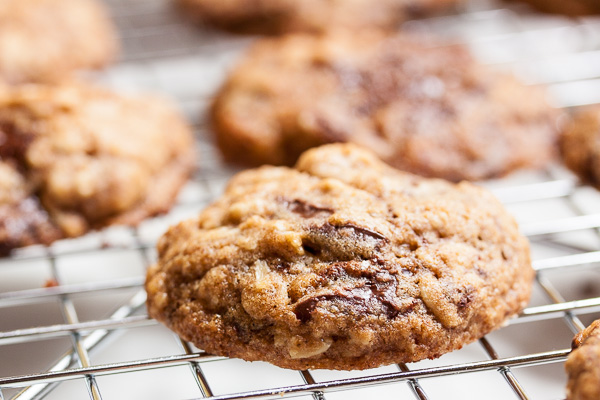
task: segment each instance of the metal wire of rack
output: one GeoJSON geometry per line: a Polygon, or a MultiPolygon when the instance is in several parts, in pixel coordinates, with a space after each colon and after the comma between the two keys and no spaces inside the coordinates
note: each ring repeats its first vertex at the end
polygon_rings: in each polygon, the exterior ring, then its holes
{"type": "MultiPolygon", "coordinates": [[[[485,182],[518,218],[522,231],[530,238],[537,278],[531,305],[505,327],[464,348],[437,359],[354,372],[284,370],[262,363],[250,363],[210,355],[181,340],[145,315],[144,271],[155,259],[153,244],[166,227],[199,211],[221,192],[223,185],[236,170],[222,163],[213,147],[203,112],[230,65],[253,38],[236,37],[186,23],[164,0],[107,0],[122,36],[124,54],[120,64],[94,77],[120,90],[160,91],[175,98],[196,128],[199,159],[196,173],[179,198],[178,204],[168,215],[146,221],[136,228],[115,227],[47,247],[30,247],[0,261],[0,399],[79,398],[183,398],[240,399],[302,396],[315,399],[362,398],[471,399],[556,399],[564,397],[565,376],[562,370],[572,336],[600,314],[600,193],[578,184],[573,176],[557,165],[543,172],[525,171],[497,181],[485,182]]],[[[405,29],[441,33],[453,41],[467,43],[482,61],[513,70],[531,84],[546,84],[558,108],[600,103],[600,18],[573,20],[535,14],[517,6],[507,7],[494,1],[473,0],[460,14],[407,23],[405,29]]]]}

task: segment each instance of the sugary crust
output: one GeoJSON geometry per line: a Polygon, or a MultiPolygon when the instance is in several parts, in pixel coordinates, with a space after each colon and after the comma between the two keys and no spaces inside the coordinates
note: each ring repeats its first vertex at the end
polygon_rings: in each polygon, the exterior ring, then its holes
{"type": "Polygon", "coordinates": [[[568,374],[567,393],[567,400],[595,400],[600,399],[600,320],[597,320],[573,338],[573,351],[570,353],[565,365],[566,370],[568,374]]]}
{"type": "Polygon", "coordinates": [[[335,27],[343,27],[351,29],[358,29],[371,27],[382,28],[394,28],[401,22],[412,18],[439,13],[461,3],[465,0],[379,0],[376,6],[369,0],[225,0],[176,0],[189,17],[234,31],[257,33],[312,32],[323,32],[335,27]]]}
{"type": "Polygon", "coordinates": [[[196,217],[171,228],[158,242],[158,263],[147,272],[148,314],[209,353],[252,360],[264,360],[285,368],[365,369],[382,365],[437,357],[477,339],[500,326],[524,307],[529,298],[533,276],[527,240],[519,234],[517,225],[491,193],[466,182],[454,186],[446,181],[425,179],[387,167],[371,153],[350,144],[334,144],[310,150],[301,157],[295,169],[267,166],[243,172],[234,177],[222,197],[196,217]]]}
{"type": "Polygon", "coordinates": [[[118,46],[114,28],[102,3],[96,0],[1,0],[0,5],[0,77],[10,83],[60,81],[77,69],[89,69],[100,68],[113,60],[117,54],[118,46]]]}
{"type": "Polygon", "coordinates": [[[560,147],[564,163],[584,182],[600,188],[600,106],[594,106],[578,113],[572,119],[565,127],[560,139],[560,147]]]}
{"type": "Polygon", "coordinates": [[[26,85],[0,93],[0,176],[4,177],[4,195],[0,196],[0,247],[6,252],[13,248],[35,243],[47,244],[61,237],[73,237],[110,224],[136,224],[146,217],[164,212],[170,207],[179,189],[186,180],[193,166],[193,140],[189,128],[172,106],[161,99],[146,97],[125,97],[94,87],[78,84],[65,84],[58,86],[26,85]]]}
{"type": "Polygon", "coordinates": [[[372,32],[351,33],[340,31],[319,37],[297,34],[274,39],[261,39],[234,69],[218,94],[212,108],[212,118],[219,146],[226,159],[253,165],[267,164],[292,165],[300,154],[308,148],[329,142],[354,142],[369,148],[394,167],[426,176],[458,180],[476,180],[500,176],[518,168],[544,166],[556,153],[556,111],[548,106],[541,90],[522,85],[514,77],[485,68],[475,62],[464,47],[439,47],[418,38],[372,32]]]}
{"type": "Polygon", "coordinates": [[[561,0],[517,0],[523,2],[528,3],[537,9],[544,12],[562,14],[570,16],[582,16],[600,13],[600,3],[596,0],[567,0],[569,1],[561,0]]]}

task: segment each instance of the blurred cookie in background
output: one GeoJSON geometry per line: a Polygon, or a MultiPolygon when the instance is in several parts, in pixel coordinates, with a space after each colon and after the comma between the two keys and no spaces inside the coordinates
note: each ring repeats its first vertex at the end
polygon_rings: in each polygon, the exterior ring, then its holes
{"type": "Polygon", "coordinates": [[[145,218],[167,211],[192,170],[194,160],[193,139],[189,127],[170,103],[154,97],[127,97],[88,85],[69,83],[58,86],[30,85],[15,87],[0,94],[0,254],[8,254],[12,249],[36,243],[47,244],[59,238],[80,236],[90,230],[114,224],[136,225],[145,218]]]}
{"type": "Polygon", "coordinates": [[[575,114],[572,119],[566,125],[560,141],[560,146],[562,157],[564,162],[582,181],[595,187],[600,189],[600,105],[596,105],[585,109],[575,114]]]}
{"type": "Polygon", "coordinates": [[[227,160],[252,165],[267,164],[292,165],[305,149],[331,142],[352,142],[367,147],[392,166],[425,176],[446,178],[453,181],[486,179],[504,175],[518,168],[544,166],[556,154],[557,112],[546,103],[544,90],[526,86],[511,75],[480,65],[463,46],[450,46],[400,34],[390,35],[378,31],[360,32],[338,31],[320,36],[297,34],[259,40],[232,71],[216,97],[212,110],[212,119],[219,147],[227,160]]]}
{"type": "Polygon", "coordinates": [[[52,82],[61,80],[77,69],[94,69],[102,67],[114,60],[118,51],[118,44],[114,27],[102,2],[95,0],[2,0],[0,4],[0,78],[11,84],[27,82],[52,82]]]}
{"type": "Polygon", "coordinates": [[[384,28],[393,28],[403,21],[442,12],[464,2],[464,0],[382,0],[375,2],[366,0],[228,0],[176,0],[177,4],[196,20],[238,32],[258,33],[309,32],[322,32],[332,28],[342,27],[356,29],[372,27],[384,28]]]}
{"type": "Polygon", "coordinates": [[[518,1],[530,4],[531,6],[540,11],[550,13],[562,14],[570,16],[580,16],[596,14],[600,14],[600,1],[596,0],[511,0],[514,1],[518,1]]]}

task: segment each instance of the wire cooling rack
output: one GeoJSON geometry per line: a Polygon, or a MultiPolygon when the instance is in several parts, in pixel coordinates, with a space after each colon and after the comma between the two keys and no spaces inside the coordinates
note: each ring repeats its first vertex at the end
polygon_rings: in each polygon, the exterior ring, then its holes
{"type": "MultiPolygon", "coordinates": [[[[530,306],[503,328],[466,347],[437,359],[354,372],[284,370],[261,362],[251,363],[209,355],[182,340],[145,315],[144,270],[155,260],[154,243],[167,226],[195,214],[219,194],[234,169],[220,162],[205,121],[205,109],[228,69],[253,38],[237,37],[186,23],[166,2],[157,0],[109,0],[109,5],[122,36],[124,54],[120,63],[94,78],[123,91],[158,91],[173,97],[195,125],[199,158],[196,172],[170,214],[146,221],[136,228],[114,227],[73,240],[19,250],[9,258],[0,259],[0,399],[101,399],[191,399],[195,398],[230,399],[301,397],[318,399],[377,398],[410,399],[563,399],[566,378],[562,367],[574,333],[600,316],[600,195],[592,188],[580,186],[572,175],[557,165],[543,172],[520,172],[502,180],[485,182],[518,218],[522,231],[530,238],[537,278],[530,306]]],[[[556,107],[571,107],[600,102],[600,19],[573,20],[536,14],[514,4],[509,8],[493,1],[473,0],[460,14],[407,23],[405,29],[442,34],[451,41],[467,43],[482,61],[513,70],[531,85],[547,84],[556,107]]]]}

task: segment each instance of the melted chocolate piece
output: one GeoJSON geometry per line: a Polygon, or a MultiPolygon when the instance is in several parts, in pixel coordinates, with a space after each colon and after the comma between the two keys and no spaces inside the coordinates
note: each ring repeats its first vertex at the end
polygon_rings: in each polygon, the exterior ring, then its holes
{"type": "Polygon", "coordinates": [[[326,207],[318,206],[299,199],[296,199],[288,203],[288,206],[291,211],[300,215],[305,218],[310,218],[315,216],[320,213],[332,214],[334,211],[333,209],[326,207]]]}
{"type": "Polygon", "coordinates": [[[325,254],[326,258],[331,261],[335,260],[348,261],[358,258],[365,260],[376,258],[383,244],[389,242],[387,238],[381,234],[366,228],[349,223],[342,225],[333,225],[329,223],[320,225],[316,225],[309,227],[307,235],[303,238],[303,248],[309,253],[321,256],[325,254]]]}
{"type": "Polygon", "coordinates": [[[308,298],[296,304],[294,308],[294,313],[299,320],[304,323],[308,322],[312,318],[312,313],[317,307],[320,302],[335,302],[340,303],[356,312],[356,314],[371,313],[377,309],[381,309],[385,313],[388,318],[392,319],[402,312],[409,312],[415,306],[412,304],[408,307],[402,307],[395,299],[396,281],[392,281],[371,283],[373,282],[368,282],[363,286],[345,290],[336,291],[335,293],[322,295],[308,298]]]}
{"type": "Polygon", "coordinates": [[[474,297],[472,293],[467,293],[461,298],[457,305],[457,307],[460,311],[461,310],[465,308],[472,302],[474,297]]]}
{"type": "Polygon", "coordinates": [[[48,244],[62,237],[62,232],[53,224],[45,210],[43,210],[36,198],[30,197],[25,199],[18,204],[0,206],[0,256],[8,255],[11,249],[38,243],[44,244],[48,244]]]}
{"type": "Polygon", "coordinates": [[[20,131],[14,124],[0,121],[0,159],[7,160],[11,159],[16,161],[20,169],[24,169],[26,150],[34,139],[34,135],[20,131]]]}
{"type": "Polygon", "coordinates": [[[334,225],[327,223],[312,230],[312,231],[319,232],[329,235],[330,234],[335,234],[337,230],[349,229],[353,230],[357,236],[367,236],[377,240],[381,240],[386,242],[390,242],[385,236],[377,232],[365,227],[360,226],[350,223],[346,223],[342,225],[334,225]]]}
{"type": "Polygon", "coordinates": [[[339,226],[335,226],[335,228],[350,228],[354,230],[356,232],[363,235],[372,237],[373,238],[378,240],[382,240],[386,242],[390,241],[383,235],[377,232],[364,227],[363,227],[349,223],[339,226]]]}

